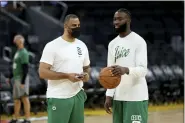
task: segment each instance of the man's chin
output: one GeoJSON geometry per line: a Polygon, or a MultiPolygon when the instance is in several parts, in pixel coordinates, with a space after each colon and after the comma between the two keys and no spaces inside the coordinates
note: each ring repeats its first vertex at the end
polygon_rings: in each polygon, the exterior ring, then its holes
{"type": "Polygon", "coordinates": [[[119,28],[115,28],[115,32],[117,33],[121,32],[119,30],[119,28]]]}

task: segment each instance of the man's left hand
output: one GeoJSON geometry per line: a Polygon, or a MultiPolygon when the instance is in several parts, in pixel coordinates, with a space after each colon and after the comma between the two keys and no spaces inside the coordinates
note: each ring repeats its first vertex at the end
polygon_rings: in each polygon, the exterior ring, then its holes
{"type": "Polygon", "coordinates": [[[84,76],[80,79],[84,82],[87,82],[89,80],[89,76],[88,73],[83,73],[80,75],[84,76]]]}
{"type": "Polygon", "coordinates": [[[128,74],[129,73],[129,69],[126,67],[122,67],[118,65],[113,65],[115,66],[110,66],[114,69],[111,71],[113,76],[119,76],[123,75],[127,73],[128,74]]]}

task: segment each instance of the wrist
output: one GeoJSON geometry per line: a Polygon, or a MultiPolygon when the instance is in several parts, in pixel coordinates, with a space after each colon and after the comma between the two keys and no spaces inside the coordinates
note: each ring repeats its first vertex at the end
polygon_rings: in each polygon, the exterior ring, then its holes
{"type": "Polygon", "coordinates": [[[112,99],[114,97],[108,96],[106,96],[106,99],[112,99]]]}
{"type": "Polygon", "coordinates": [[[70,75],[71,74],[65,73],[60,73],[60,78],[63,79],[68,79],[70,75]]]}
{"type": "Polygon", "coordinates": [[[129,68],[127,67],[125,67],[126,74],[128,75],[129,73],[129,68]]]}
{"type": "Polygon", "coordinates": [[[125,74],[129,74],[129,68],[127,67],[122,67],[122,74],[124,75],[125,74]]]}
{"type": "Polygon", "coordinates": [[[64,74],[64,78],[69,79],[70,78],[70,74],[64,74]]]}

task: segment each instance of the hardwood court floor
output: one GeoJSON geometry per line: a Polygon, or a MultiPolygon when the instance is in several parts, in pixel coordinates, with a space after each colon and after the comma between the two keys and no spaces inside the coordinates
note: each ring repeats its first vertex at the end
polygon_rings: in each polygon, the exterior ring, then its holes
{"type": "MultiPolygon", "coordinates": [[[[182,104],[175,105],[171,104],[173,105],[159,106],[149,106],[149,114],[148,123],[183,123],[184,119],[184,105],[182,104]]],[[[111,115],[108,115],[103,109],[91,110],[87,110],[89,109],[85,110],[85,123],[112,123],[112,119],[111,115]]],[[[45,112],[41,112],[36,115],[32,114],[31,122],[34,123],[47,123],[47,113],[45,112]]],[[[7,123],[7,120],[10,119],[11,119],[11,117],[3,116],[1,116],[1,120],[0,123],[7,123]],[[3,120],[5,121],[2,121],[3,120]]]]}
{"type": "MultiPolygon", "coordinates": [[[[149,113],[149,119],[148,123],[183,123],[183,110],[176,110],[172,111],[163,111],[153,112],[149,113]]],[[[103,115],[101,116],[86,116],[85,119],[85,123],[112,123],[112,119],[110,115],[103,115]]],[[[47,123],[47,121],[45,120],[42,120],[38,121],[32,121],[32,123],[47,123]]]]}

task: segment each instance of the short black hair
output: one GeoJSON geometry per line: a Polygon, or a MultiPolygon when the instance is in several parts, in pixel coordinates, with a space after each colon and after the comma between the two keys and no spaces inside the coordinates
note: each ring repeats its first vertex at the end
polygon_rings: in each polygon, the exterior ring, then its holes
{"type": "Polygon", "coordinates": [[[129,17],[131,20],[131,15],[130,11],[124,8],[121,8],[116,11],[118,12],[122,12],[126,13],[129,17]]]}
{"type": "Polygon", "coordinates": [[[71,18],[79,18],[77,15],[73,14],[69,14],[65,17],[64,22],[64,23],[68,22],[71,18]]]}

